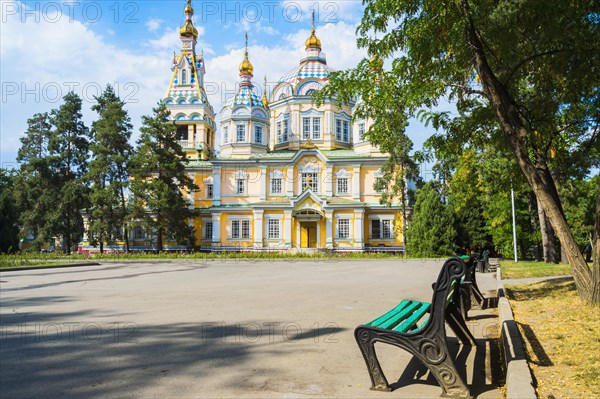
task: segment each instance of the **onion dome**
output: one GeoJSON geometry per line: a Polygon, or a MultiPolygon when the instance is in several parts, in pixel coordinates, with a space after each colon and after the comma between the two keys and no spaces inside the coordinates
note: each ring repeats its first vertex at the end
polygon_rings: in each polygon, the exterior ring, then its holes
{"type": "Polygon", "coordinates": [[[321,41],[317,37],[315,34],[315,13],[313,9],[312,20],[312,25],[311,36],[306,40],[305,45],[306,48],[316,48],[321,49],[321,41]]]}
{"type": "Polygon", "coordinates": [[[184,10],[186,17],[186,21],[184,25],[180,29],[180,38],[188,38],[192,37],[197,40],[198,36],[198,31],[194,26],[192,21],[192,17],[194,13],[194,9],[191,5],[191,0],[187,0],[187,4],[184,10]]]}

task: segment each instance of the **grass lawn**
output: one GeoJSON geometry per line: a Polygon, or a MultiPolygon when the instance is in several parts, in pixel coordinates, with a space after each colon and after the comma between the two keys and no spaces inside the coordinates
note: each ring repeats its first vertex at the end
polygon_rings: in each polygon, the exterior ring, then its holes
{"type": "Polygon", "coordinates": [[[502,277],[504,279],[508,279],[549,276],[562,275],[567,275],[571,273],[569,265],[563,264],[557,264],[532,261],[520,261],[516,263],[511,260],[503,260],[500,262],[502,277]]]}
{"type": "Polygon", "coordinates": [[[584,305],[576,294],[575,285],[571,277],[527,285],[510,286],[506,287],[520,332],[525,344],[529,365],[535,377],[538,398],[600,398],[600,306],[591,307],[584,305]]]}
{"type": "MultiPolygon", "coordinates": [[[[100,261],[105,262],[165,261],[173,260],[180,261],[219,261],[234,260],[245,261],[306,260],[325,261],[329,259],[336,260],[387,259],[402,262],[412,258],[400,254],[378,253],[329,253],[325,252],[309,253],[291,253],[275,251],[265,251],[263,252],[245,252],[197,253],[166,253],[154,254],[142,253],[91,255],[84,255],[78,254],[64,255],[58,252],[50,253],[25,253],[13,255],[0,255],[0,269],[20,267],[45,266],[62,266],[75,263],[96,262],[100,261]]],[[[433,260],[444,261],[445,257],[433,260]]]]}

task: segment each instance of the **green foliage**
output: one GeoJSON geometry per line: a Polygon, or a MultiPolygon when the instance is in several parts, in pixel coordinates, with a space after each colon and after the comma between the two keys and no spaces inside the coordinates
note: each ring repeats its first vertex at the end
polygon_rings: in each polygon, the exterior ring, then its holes
{"type": "Polygon", "coordinates": [[[46,112],[42,114],[36,114],[28,120],[28,128],[21,140],[21,146],[18,152],[17,160],[20,164],[19,172],[16,180],[14,193],[17,205],[21,211],[19,216],[20,234],[22,238],[33,236],[32,248],[38,252],[43,244],[51,239],[56,233],[61,216],[59,209],[60,196],[57,176],[52,169],[52,161],[48,147],[52,126],[50,118],[46,112]]]}
{"type": "Polygon", "coordinates": [[[59,199],[58,208],[60,216],[56,224],[56,234],[63,237],[64,252],[70,253],[73,245],[79,241],[83,232],[83,222],[80,211],[87,206],[87,188],[83,181],[88,165],[88,129],[84,124],[82,118],[82,101],[80,97],[71,91],[63,97],[64,102],[59,108],[52,111],[51,117],[54,128],[51,132],[48,145],[50,166],[57,182],[59,199]]]}
{"type": "Polygon", "coordinates": [[[594,228],[596,208],[595,202],[600,188],[600,176],[597,175],[592,178],[584,179],[574,179],[566,182],[558,188],[563,200],[564,210],[567,219],[571,227],[575,240],[580,248],[584,248],[590,241],[594,228]]]}
{"type": "Polygon", "coordinates": [[[17,251],[19,242],[18,233],[18,225],[19,211],[14,196],[14,189],[16,177],[13,170],[0,169],[0,253],[8,253],[17,251]]]}
{"type": "Polygon", "coordinates": [[[187,158],[177,139],[175,122],[169,119],[169,112],[164,103],[159,103],[158,107],[153,109],[153,115],[142,117],[143,124],[137,150],[132,160],[132,182],[131,186],[134,197],[134,208],[131,216],[133,223],[155,228],[158,232],[158,251],[162,250],[164,236],[175,239],[179,243],[193,245],[190,241],[193,231],[188,225],[188,218],[190,214],[188,204],[183,195],[183,191],[190,192],[197,190],[192,180],[185,172],[185,165],[187,158]]]}
{"type": "Polygon", "coordinates": [[[442,197],[435,181],[430,181],[421,189],[417,191],[416,200],[413,213],[413,217],[407,230],[407,251],[410,256],[433,257],[455,255],[454,243],[456,238],[456,231],[454,227],[454,219],[452,211],[448,205],[442,201],[442,197]]]}
{"type": "MultiPolygon", "coordinates": [[[[121,227],[125,224],[128,210],[125,198],[125,193],[129,185],[127,172],[133,150],[129,142],[132,131],[132,126],[129,116],[124,109],[125,103],[118,98],[111,86],[107,86],[101,96],[96,98],[96,104],[91,108],[98,113],[99,119],[92,124],[90,149],[92,157],[85,177],[92,185],[90,191],[90,230],[95,241],[102,243],[112,241],[121,237],[121,227]]],[[[127,229],[125,229],[125,238],[127,243],[127,229]]]]}

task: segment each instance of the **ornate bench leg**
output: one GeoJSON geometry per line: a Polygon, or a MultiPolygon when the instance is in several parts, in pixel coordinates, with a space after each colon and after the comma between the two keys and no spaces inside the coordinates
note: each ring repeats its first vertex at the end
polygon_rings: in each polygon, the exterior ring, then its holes
{"type": "Polygon", "coordinates": [[[371,390],[384,391],[390,391],[392,390],[387,381],[376,356],[374,345],[378,334],[374,331],[366,327],[358,326],[355,331],[355,337],[365,361],[372,383],[371,390]]]}

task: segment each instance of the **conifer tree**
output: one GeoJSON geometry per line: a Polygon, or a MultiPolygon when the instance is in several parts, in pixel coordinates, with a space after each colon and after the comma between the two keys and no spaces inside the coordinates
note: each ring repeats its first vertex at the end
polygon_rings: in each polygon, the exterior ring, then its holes
{"type": "Polygon", "coordinates": [[[90,229],[93,234],[94,240],[100,243],[100,252],[103,253],[103,242],[119,239],[121,227],[124,231],[125,251],[129,253],[129,242],[127,220],[127,204],[125,193],[129,184],[127,172],[133,149],[129,142],[132,131],[132,125],[127,112],[124,108],[125,103],[117,96],[111,86],[107,85],[102,95],[96,98],[96,104],[91,108],[99,114],[99,119],[92,124],[90,149],[92,157],[85,179],[93,184],[90,189],[90,202],[91,214],[90,229]]]}
{"type": "Polygon", "coordinates": [[[52,128],[51,121],[47,112],[42,114],[36,114],[28,120],[28,128],[21,140],[21,146],[18,152],[17,160],[20,164],[19,172],[15,184],[15,200],[21,212],[19,217],[20,233],[21,237],[33,236],[32,248],[39,251],[44,243],[48,242],[56,233],[58,223],[60,219],[59,207],[61,198],[59,194],[57,177],[51,169],[51,160],[48,147],[52,128]]]}
{"type": "Polygon", "coordinates": [[[132,217],[135,222],[143,224],[157,232],[156,248],[162,252],[164,236],[170,236],[179,243],[183,243],[190,239],[192,232],[188,224],[190,214],[188,203],[184,197],[183,192],[193,192],[196,188],[192,179],[185,173],[185,164],[188,158],[177,140],[176,125],[169,117],[170,113],[164,103],[160,103],[157,107],[153,109],[153,115],[142,117],[143,125],[140,130],[141,134],[136,152],[132,160],[132,181],[131,186],[134,197],[134,203],[132,217]]]}
{"type": "Polygon", "coordinates": [[[83,220],[80,212],[87,206],[87,188],[82,179],[87,171],[88,163],[88,129],[84,124],[82,118],[82,99],[72,91],[63,97],[64,103],[57,109],[52,111],[51,117],[54,128],[51,133],[49,142],[50,158],[50,165],[57,178],[58,193],[60,200],[58,207],[61,216],[57,221],[56,232],[63,237],[63,252],[70,253],[74,244],[79,240],[83,232],[83,220]]]}
{"type": "Polygon", "coordinates": [[[443,202],[435,181],[430,181],[424,185],[424,187],[417,192],[413,214],[413,218],[407,230],[407,251],[410,256],[431,257],[454,255],[454,244],[456,237],[453,214],[448,205],[443,202]]]}
{"type": "Polygon", "coordinates": [[[16,178],[14,170],[0,169],[0,253],[10,253],[18,250],[18,219],[19,215],[14,196],[14,187],[16,178]]]}

